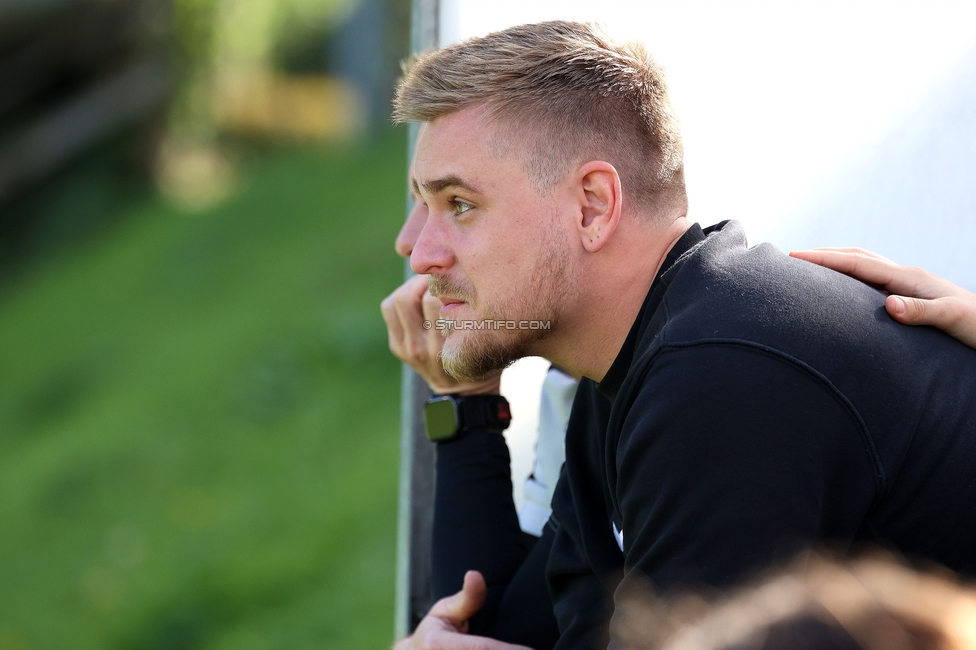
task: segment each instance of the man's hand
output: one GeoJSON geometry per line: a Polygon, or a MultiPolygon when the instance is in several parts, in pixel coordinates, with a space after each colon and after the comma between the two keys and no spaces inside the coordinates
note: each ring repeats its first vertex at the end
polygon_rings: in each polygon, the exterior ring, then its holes
{"type": "Polygon", "coordinates": [[[976,295],[942,278],[920,268],[902,266],[874,253],[857,248],[820,248],[811,250],[790,252],[791,256],[827,267],[883,289],[890,294],[886,300],[886,310],[895,321],[910,325],[931,325],[939,328],[971,347],[976,348],[976,295]]]}
{"type": "Polygon", "coordinates": [[[467,635],[469,627],[468,621],[483,605],[486,595],[486,586],[482,575],[476,571],[470,571],[465,574],[462,590],[455,595],[439,600],[419,624],[413,635],[398,641],[392,650],[532,650],[524,646],[514,645],[482,637],[467,635]]]}
{"type": "Polygon", "coordinates": [[[419,275],[409,279],[381,303],[381,310],[388,329],[390,351],[401,360],[409,365],[428,383],[435,394],[456,394],[467,395],[499,393],[500,372],[481,382],[460,383],[444,371],[439,357],[444,341],[443,333],[436,326],[442,302],[429,294],[427,276],[419,275]]]}

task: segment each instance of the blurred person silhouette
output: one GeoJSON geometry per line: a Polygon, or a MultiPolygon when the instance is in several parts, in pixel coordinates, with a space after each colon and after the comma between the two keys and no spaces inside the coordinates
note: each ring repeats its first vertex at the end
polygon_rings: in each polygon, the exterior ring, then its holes
{"type": "Polygon", "coordinates": [[[660,598],[647,586],[626,597],[617,630],[621,649],[632,650],[976,650],[976,591],[945,570],[924,571],[911,567],[882,552],[876,551],[856,559],[839,562],[819,553],[800,557],[783,570],[767,571],[752,584],[727,595],[711,593],[689,593],[660,598]]]}

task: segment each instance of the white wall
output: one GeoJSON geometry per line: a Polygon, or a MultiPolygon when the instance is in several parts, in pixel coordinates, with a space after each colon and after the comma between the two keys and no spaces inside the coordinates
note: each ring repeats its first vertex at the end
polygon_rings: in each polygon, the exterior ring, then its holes
{"type": "Polygon", "coordinates": [[[643,40],[666,69],[686,143],[687,176],[693,217],[704,225],[728,218],[743,220],[752,241],[772,241],[783,248],[818,245],[863,245],[902,262],[925,265],[976,291],[976,266],[967,255],[976,242],[976,2],[821,1],[677,2],[478,0],[442,0],[442,35],[445,43],[519,23],[558,18],[602,21],[615,33],[643,40]]]}
{"type": "MultiPolygon", "coordinates": [[[[441,0],[441,45],[515,24],[557,18],[601,21],[614,33],[643,40],[666,71],[685,139],[687,179],[692,218],[705,226],[731,217],[743,221],[751,242],[770,241],[782,248],[861,245],[901,262],[923,266],[976,291],[976,2],[819,1],[618,1],[441,0]]],[[[518,428],[511,435],[517,485],[531,459],[532,431],[518,428]]],[[[533,370],[508,372],[505,389],[523,401],[538,381],[539,366],[533,370]]]]}

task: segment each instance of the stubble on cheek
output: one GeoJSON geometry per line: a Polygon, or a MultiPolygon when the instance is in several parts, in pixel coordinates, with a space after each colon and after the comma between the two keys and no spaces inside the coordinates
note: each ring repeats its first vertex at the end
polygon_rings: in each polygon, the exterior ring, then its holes
{"type": "MultiPolygon", "coordinates": [[[[552,329],[557,327],[560,306],[573,299],[575,288],[568,271],[570,265],[568,245],[554,230],[541,233],[539,239],[538,256],[532,269],[526,269],[518,288],[507,295],[487,295],[478,305],[477,316],[481,319],[500,321],[532,320],[546,322],[546,328],[524,330],[447,328],[442,331],[446,339],[441,355],[442,364],[446,372],[461,381],[475,381],[510,365],[518,359],[533,353],[535,344],[552,334],[552,329]]],[[[431,277],[430,288],[432,295],[442,295],[466,301],[473,312],[474,289],[468,283],[445,276],[431,277]]]]}
{"type": "Polygon", "coordinates": [[[557,263],[551,272],[534,278],[539,280],[539,291],[531,303],[514,297],[503,305],[482,304],[482,318],[500,321],[542,320],[548,326],[544,329],[469,329],[445,330],[444,334],[447,338],[441,353],[441,360],[445,371],[460,381],[476,381],[484,378],[493,372],[507,367],[522,357],[533,354],[534,345],[551,334],[557,322],[557,311],[553,306],[558,300],[558,290],[554,290],[554,286],[562,277],[557,263]]]}

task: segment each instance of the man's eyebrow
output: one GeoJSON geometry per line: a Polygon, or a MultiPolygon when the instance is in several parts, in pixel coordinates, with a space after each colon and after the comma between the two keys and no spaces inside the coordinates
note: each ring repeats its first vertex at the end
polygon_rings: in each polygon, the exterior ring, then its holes
{"type": "MultiPolygon", "coordinates": [[[[437,194],[448,188],[459,188],[477,194],[481,194],[481,192],[458,176],[454,175],[449,175],[439,179],[429,180],[422,183],[423,188],[430,194],[437,194]]],[[[419,193],[419,189],[416,179],[413,179],[414,188],[419,193]]]]}

